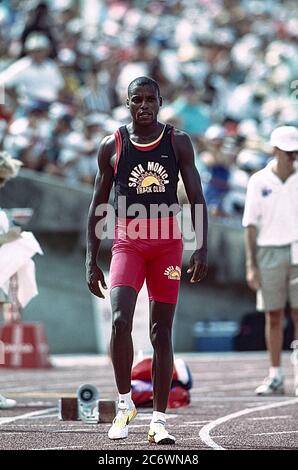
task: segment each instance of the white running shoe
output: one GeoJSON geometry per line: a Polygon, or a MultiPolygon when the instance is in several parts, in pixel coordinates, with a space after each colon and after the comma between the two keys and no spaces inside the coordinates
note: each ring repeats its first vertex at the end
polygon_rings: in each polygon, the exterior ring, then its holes
{"type": "Polygon", "coordinates": [[[161,421],[156,421],[158,422],[152,423],[150,424],[150,428],[148,434],[148,439],[149,443],[154,443],[162,445],[174,445],[176,440],[174,436],[170,435],[165,428],[165,423],[161,421]]]}
{"type": "Polygon", "coordinates": [[[10,409],[16,406],[16,404],[17,404],[15,400],[7,398],[0,394],[0,409],[10,409]]]}
{"type": "Polygon", "coordinates": [[[128,437],[128,424],[137,416],[137,411],[134,404],[132,408],[128,408],[126,401],[120,401],[118,404],[118,412],[108,433],[108,437],[111,439],[123,439],[128,437]]]}
{"type": "Polygon", "coordinates": [[[255,389],[255,394],[260,395],[267,396],[277,394],[284,394],[284,385],[283,378],[275,377],[267,377],[262,384],[255,389]]]}

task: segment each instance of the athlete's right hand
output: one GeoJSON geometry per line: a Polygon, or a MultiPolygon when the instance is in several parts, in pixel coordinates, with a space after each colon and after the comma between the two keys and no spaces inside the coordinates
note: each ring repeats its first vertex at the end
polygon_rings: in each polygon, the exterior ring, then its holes
{"type": "Polygon", "coordinates": [[[261,283],[260,276],[258,269],[255,267],[250,267],[252,268],[247,268],[246,274],[246,278],[248,286],[254,291],[256,291],[261,287],[261,283]]]}
{"type": "Polygon", "coordinates": [[[86,272],[86,279],[88,287],[91,293],[100,298],[105,298],[100,288],[107,289],[107,286],[105,282],[104,275],[101,269],[97,266],[90,266],[92,267],[87,267],[86,272]]]}

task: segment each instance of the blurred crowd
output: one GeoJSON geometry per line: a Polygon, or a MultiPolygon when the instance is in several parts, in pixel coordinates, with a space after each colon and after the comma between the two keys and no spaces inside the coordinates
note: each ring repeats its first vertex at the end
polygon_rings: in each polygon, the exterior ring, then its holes
{"type": "Polygon", "coordinates": [[[269,135],[276,126],[285,124],[298,125],[298,12],[296,0],[163,0],[156,1],[136,0],[51,0],[46,1],[2,0],[0,4],[0,90],[5,98],[0,105],[0,147],[22,162],[25,167],[65,178],[71,184],[93,184],[97,169],[96,156],[99,140],[130,120],[125,103],[128,83],[137,76],[149,75],[159,83],[164,102],[160,112],[160,119],[181,128],[191,135],[196,154],[196,163],[201,174],[207,203],[211,214],[221,216],[242,214],[247,182],[250,175],[263,167],[270,158],[269,135]]]}

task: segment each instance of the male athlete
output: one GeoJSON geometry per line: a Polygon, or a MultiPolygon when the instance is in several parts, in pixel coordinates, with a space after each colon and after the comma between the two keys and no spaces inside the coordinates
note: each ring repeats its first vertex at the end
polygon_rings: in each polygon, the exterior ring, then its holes
{"type": "Polygon", "coordinates": [[[131,395],[131,371],[133,359],[133,347],[131,335],[133,318],[138,293],[146,279],[150,304],[150,338],[154,350],[152,371],[153,391],[153,414],[148,435],[149,442],[160,444],[174,444],[176,439],[165,430],[166,418],[165,414],[173,371],[173,355],[171,337],[173,319],[178,296],[181,272],[183,243],[176,217],[178,211],[177,186],[179,171],[182,178],[191,207],[192,224],[196,232],[197,248],[191,256],[188,272],[191,276],[190,282],[195,283],[204,278],[207,272],[207,213],[199,175],[194,162],[194,151],[189,137],[185,133],[158,121],[157,117],[162,101],[158,84],[149,77],[138,77],[129,84],[127,103],[132,119],[131,123],[118,129],[114,135],[105,137],[100,145],[98,157],[99,168],[88,218],[86,267],[88,287],[93,294],[100,298],[104,297],[100,288],[107,288],[98,255],[105,214],[96,217],[95,212],[97,207],[108,203],[111,188],[114,181],[116,224],[110,271],[110,293],[113,318],[111,341],[111,356],[119,395],[118,412],[108,433],[109,439],[122,439],[128,437],[128,425],[137,414],[131,395]],[[199,225],[196,221],[197,207],[203,208],[203,219],[199,225]]]}

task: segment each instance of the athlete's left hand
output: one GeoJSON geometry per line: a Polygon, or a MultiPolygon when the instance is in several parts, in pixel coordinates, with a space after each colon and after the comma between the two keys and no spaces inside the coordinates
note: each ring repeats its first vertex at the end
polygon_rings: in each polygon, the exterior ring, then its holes
{"type": "Polygon", "coordinates": [[[199,249],[201,250],[196,250],[192,255],[190,259],[189,266],[187,273],[192,274],[190,281],[192,283],[200,282],[206,275],[208,270],[207,253],[207,251],[203,249],[199,249]]]}

